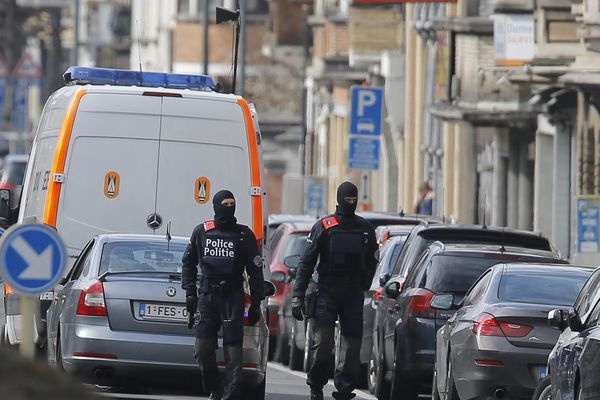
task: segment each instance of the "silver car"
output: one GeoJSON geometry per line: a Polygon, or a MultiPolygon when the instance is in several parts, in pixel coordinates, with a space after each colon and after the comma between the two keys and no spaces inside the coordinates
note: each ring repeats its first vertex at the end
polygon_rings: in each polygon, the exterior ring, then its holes
{"type": "MultiPolygon", "coordinates": [[[[201,382],[199,368],[193,356],[194,332],[188,328],[188,317],[185,305],[185,293],[181,288],[181,259],[188,242],[187,238],[174,237],[170,240],[154,235],[108,234],[94,237],[84,248],[68,274],[55,291],[55,297],[48,311],[48,362],[89,382],[108,384],[121,384],[133,381],[182,376],[187,373],[191,375],[197,374],[196,382],[201,382]]],[[[244,326],[243,360],[246,399],[264,399],[268,342],[268,328],[263,316],[257,326],[244,326]]],[[[224,367],[222,348],[217,354],[219,367],[224,367]]],[[[266,285],[267,294],[272,295],[275,287],[269,281],[266,285]]]]}

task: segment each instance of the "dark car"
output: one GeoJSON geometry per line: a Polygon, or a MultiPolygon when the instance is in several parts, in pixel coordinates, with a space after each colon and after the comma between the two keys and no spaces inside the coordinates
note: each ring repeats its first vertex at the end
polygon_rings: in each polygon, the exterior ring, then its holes
{"type": "Polygon", "coordinates": [[[564,329],[550,355],[548,362],[549,373],[551,377],[551,398],[557,400],[569,400],[598,399],[600,395],[600,380],[598,376],[600,369],[600,269],[597,269],[586,283],[577,298],[573,307],[570,311],[554,310],[549,313],[549,321],[554,328],[564,329]]]}
{"type": "MultiPolygon", "coordinates": [[[[277,292],[274,297],[269,298],[268,309],[268,323],[270,335],[270,347],[269,356],[272,357],[277,345],[277,355],[279,359],[287,359],[289,352],[289,333],[291,330],[291,322],[286,320],[282,307],[283,303],[291,289],[291,279],[288,266],[285,261],[295,258],[297,260],[299,255],[304,247],[309,232],[312,226],[312,222],[283,222],[276,230],[272,237],[271,248],[271,258],[270,262],[271,280],[276,287],[277,292]]],[[[291,319],[291,313],[287,318],[291,319]]]]}
{"type": "Polygon", "coordinates": [[[440,242],[434,242],[422,255],[411,269],[405,279],[400,276],[391,279],[385,286],[386,301],[380,303],[382,319],[377,338],[380,342],[379,352],[382,358],[379,368],[377,394],[379,399],[416,399],[419,387],[424,383],[430,383],[434,366],[436,333],[453,313],[437,312],[429,306],[431,301],[437,293],[453,293],[460,302],[470,287],[485,270],[498,263],[513,262],[566,263],[553,252],[501,246],[464,244],[446,245],[440,242]]]}
{"type": "MultiPolygon", "coordinates": [[[[289,366],[293,369],[297,370],[302,369],[306,371],[310,363],[310,354],[309,350],[312,345],[312,320],[298,322],[294,320],[290,338],[290,349],[289,366]]],[[[408,233],[416,226],[427,221],[428,224],[434,224],[441,220],[434,217],[426,216],[414,216],[389,214],[380,212],[358,212],[357,214],[371,223],[375,229],[381,226],[402,226],[408,233]]],[[[291,292],[286,301],[286,312],[291,317],[291,292]]],[[[368,356],[366,352],[362,354],[362,363],[365,369],[368,361],[368,356]]],[[[339,337],[339,329],[336,329],[336,337],[339,337]]],[[[318,279],[316,273],[313,278],[318,279]]]]}
{"type": "Polygon", "coordinates": [[[28,155],[20,154],[9,154],[4,158],[1,171],[0,172],[0,189],[7,189],[11,191],[10,199],[11,201],[10,208],[16,208],[19,202],[28,158],[28,155]]]}
{"type": "Polygon", "coordinates": [[[494,398],[508,398],[512,399],[531,398],[539,382],[547,376],[547,365],[548,355],[558,339],[559,331],[548,326],[547,319],[548,312],[555,307],[570,307],[592,272],[591,268],[584,268],[561,264],[500,264],[489,269],[481,276],[460,304],[456,305],[458,299],[452,293],[434,296],[430,306],[438,313],[456,312],[437,333],[436,360],[431,396],[435,400],[494,398]]]}

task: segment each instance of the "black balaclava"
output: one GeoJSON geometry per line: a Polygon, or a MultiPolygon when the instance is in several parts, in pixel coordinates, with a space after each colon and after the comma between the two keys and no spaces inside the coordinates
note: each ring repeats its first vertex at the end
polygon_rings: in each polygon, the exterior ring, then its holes
{"type": "Polygon", "coordinates": [[[235,206],[225,206],[220,203],[225,199],[235,199],[233,193],[227,190],[221,190],[214,195],[213,200],[213,206],[215,214],[214,218],[216,223],[217,223],[217,227],[229,228],[234,226],[238,222],[234,215],[235,213],[235,206]]]}
{"type": "Polygon", "coordinates": [[[358,189],[355,185],[350,182],[344,182],[337,188],[337,200],[338,204],[337,208],[337,212],[343,215],[348,216],[353,216],[355,212],[357,206],[357,202],[351,204],[345,201],[345,197],[358,197],[358,189]]]}

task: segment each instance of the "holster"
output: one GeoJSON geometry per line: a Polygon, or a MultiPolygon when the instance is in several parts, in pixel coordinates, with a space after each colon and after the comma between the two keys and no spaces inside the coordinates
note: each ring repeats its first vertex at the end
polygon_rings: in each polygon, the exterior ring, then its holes
{"type": "Polygon", "coordinates": [[[306,315],[307,319],[314,318],[316,313],[316,306],[318,293],[318,289],[316,288],[312,291],[308,292],[305,296],[306,315]]]}

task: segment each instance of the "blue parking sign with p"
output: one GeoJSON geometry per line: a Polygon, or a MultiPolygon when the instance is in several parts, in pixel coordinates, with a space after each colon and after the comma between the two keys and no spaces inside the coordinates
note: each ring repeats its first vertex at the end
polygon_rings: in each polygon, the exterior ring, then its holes
{"type": "Polygon", "coordinates": [[[350,134],[363,135],[380,135],[382,130],[383,93],[383,88],[379,87],[373,87],[353,86],[351,89],[351,105],[350,128],[350,134]]]}

